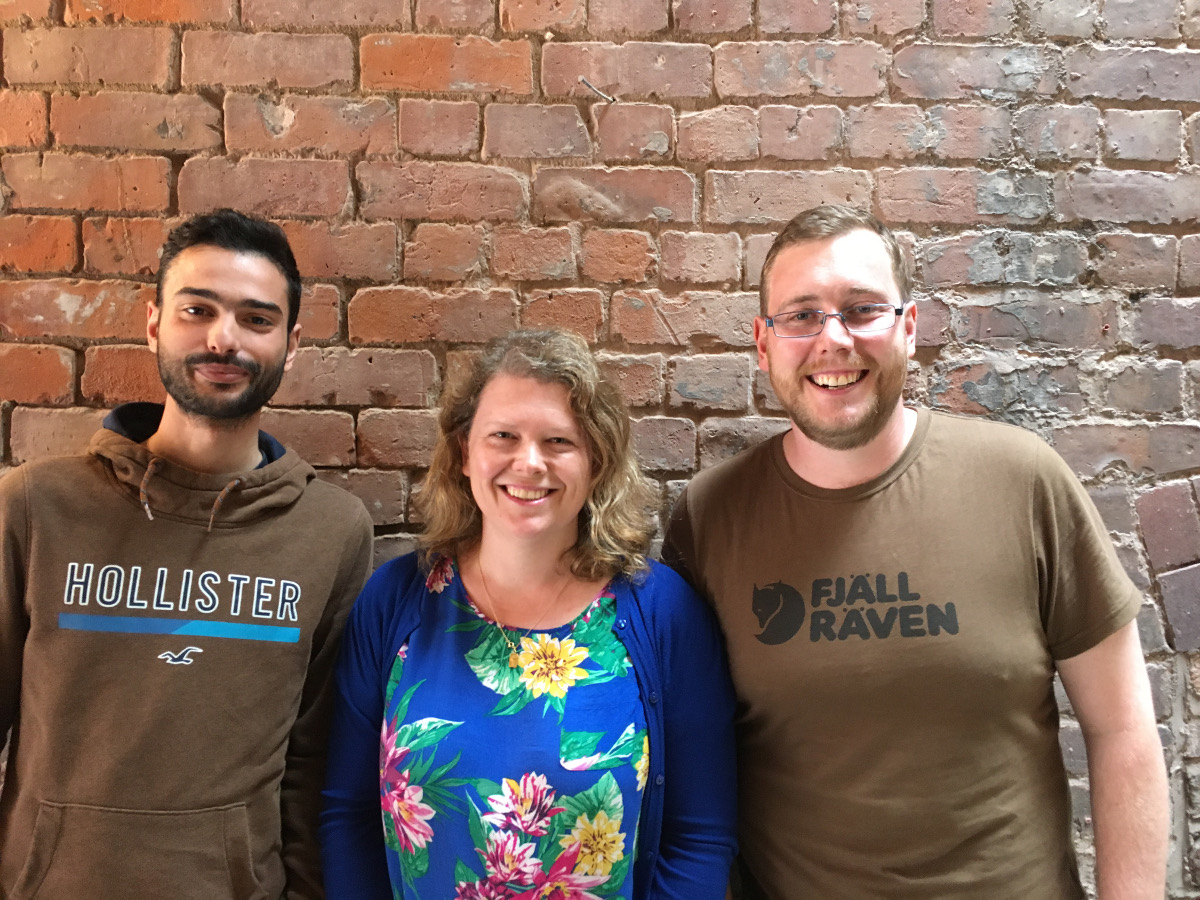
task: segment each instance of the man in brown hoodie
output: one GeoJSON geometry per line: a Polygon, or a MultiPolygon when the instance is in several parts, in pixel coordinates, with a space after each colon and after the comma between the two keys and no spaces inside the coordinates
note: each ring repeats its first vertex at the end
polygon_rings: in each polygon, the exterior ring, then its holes
{"type": "Polygon", "coordinates": [[[271,398],[297,351],[300,277],[285,236],[278,227],[227,209],[190,220],[172,232],[163,250],[156,300],[148,308],[147,337],[168,395],[165,404],[127,404],[112,411],[84,455],[27,463],[0,480],[0,739],[10,728],[8,773],[0,797],[0,896],[12,898],[305,898],[322,896],[315,835],[324,760],[331,669],[343,623],[370,567],[371,523],[360,501],[315,478],[314,469],[258,428],[261,407],[271,398]]]}

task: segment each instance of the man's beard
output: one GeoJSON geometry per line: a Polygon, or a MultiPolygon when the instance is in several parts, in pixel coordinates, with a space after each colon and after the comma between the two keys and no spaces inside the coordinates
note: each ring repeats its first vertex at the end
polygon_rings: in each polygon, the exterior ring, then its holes
{"type": "Polygon", "coordinates": [[[278,364],[265,368],[256,361],[235,356],[210,353],[193,354],[182,359],[165,359],[160,350],[157,356],[158,369],[164,388],[182,411],[192,416],[214,420],[233,425],[257,413],[271,398],[278,388],[284,375],[286,358],[280,360],[278,364]],[[215,386],[212,394],[201,394],[196,390],[191,371],[194,367],[204,364],[232,365],[244,369],[250,376],[249,383],[238,392],[231,388],[225,393],[215,386]]]}

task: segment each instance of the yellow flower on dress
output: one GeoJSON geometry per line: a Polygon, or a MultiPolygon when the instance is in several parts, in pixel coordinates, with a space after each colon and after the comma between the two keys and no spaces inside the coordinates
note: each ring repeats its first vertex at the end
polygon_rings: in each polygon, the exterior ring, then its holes
{"type": "Polygon", "coordinates": [[[635,763],[635,769],[637,777],[637,789],[640,791],[644,790],[647,782],[649,762],[649,742],[648,735],[643,738],[642,753],[635,763]]]}
{"type": "Polygon", "coordinates": [[[589,656],[587,647],[576,647],[573,638],[556,639],[546,634],[539,634],[536,641],[528,636],[522,637],[521,650],[516,657],[517,665],[524,670],[518,679],[530,689],[535,699],[545,694],[564,699],[567,690],[578,681],[587,677],[587,671],[576,667],[589,656]]]}
{"type": "Polygon", "coordinates": [[[576,872],[588,875],[610,875],[613,864],[623,859],[623,843],[625,835],[619,831],[621,819],[610,820],[606,812],[600,809],[592,822],[586,815],[579,815],[572,833],[560,839],[560,845],[567,849],[578,843],[580,849],[575,868],[576,872]]]}

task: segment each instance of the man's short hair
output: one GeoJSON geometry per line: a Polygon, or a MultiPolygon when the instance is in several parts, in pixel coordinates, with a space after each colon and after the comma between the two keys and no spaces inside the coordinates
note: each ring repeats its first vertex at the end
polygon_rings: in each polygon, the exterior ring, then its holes
{"type": "Polygon", "coordinates": [[[162,249],[156,285],[156,305],[161,306],[163,285],[170,265],[182,251],[194,246],[211,246],[231,251],[259,255],[273,263],[285,277],[287,285],[288,312],[287,325],[290,333],[299,315],[302,288],[299,270],[285,233],[278,225],[225,207],[211,213],[193,217],[171,231],[162,249]]]}
{"type": "Polygon", "coordinates": [[[790,246],[838,237],[857,230],[868,230],[880,236],[891,259],[893,274],[903,302],[911,299],[912,277],[909,262],[891,230],[871,214],[849,206],[828,204],[810,208],[795,216],[776,237],[765,258],[760,279],[760,313],[766,315],[768,308],[767,287],[769,275],[778,254],[790,246]]]}

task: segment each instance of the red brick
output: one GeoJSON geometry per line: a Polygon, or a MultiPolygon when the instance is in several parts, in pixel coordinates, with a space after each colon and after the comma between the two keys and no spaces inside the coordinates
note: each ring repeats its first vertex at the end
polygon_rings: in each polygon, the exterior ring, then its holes
{"type": "Polygon", "coordinates": [[[754,159],[759,155],[759,137],[757,115],[753,108],[738,106],[722,106],[693,113],[684,113],[679,116],[677,156],[680,160],[708,162],[754,159]]]}
{"type": "Polygon", "coordinates": [[[385,526],[403,523],[405,519],[408,490],[408,480],[405,473],[386,470],[358,469],[343,471],[326,469],[318,471],[318,478],[350,492],[359,498],[367,509],[375,526],[385,526]]]}
{"type": "Polygon", "coordinates": [[[0,147],[21,148],[35,148],[45,146],[48,137],[47,122],[47,99],[40,93],[0,89],[0,147]]]}
{"type": "Polygon", "coordinates": [[[417,29],[434,31],[460,29],[468,29],[477,33],[492,33],[495,8],[495,0],[416,0],[416,16],[415,20],[417,29]]]}
{"type": "Polygon", "coordinates": [[[1200,566],[1193,565],[1168,572],[1158,573],[1158,581],[1162,597],[1163,607],[1173,635],[1173,647],[1179,654],[1188,653],[1200,648],[1200,617],[1196,599],[1200,592],[1200,566]]]}
{"type": "Polygon", "coordinates": [[[100,426],[106,411],[80,408],[64,409],[43,409],[18,407],[13,410],[9,435],[11,450],[11,460],[14,465],[37,459],[65,455],[82,454],[86,449],[94,433],[100,426]]]}
{"type": "Polygon", "coordinates": [[[475,36],[374,34],[362,37],[360,47],[361,82],[363,89],[441,92],[485,92],[528,96],[532,91],[532,48],[528,41],[493,41],[475,36]]]}
{"type": "Polygon", "coordinates": [[[1180,36],[1178,3],[1174,0],[1105,0],[1104,5],[1105,36],[1109,39],[1172,39],[1180,36]]]}
{"type": "Polygon", "coordinates": [[[670,388],[667,401],[672,409],[707,411],[745,412],[748,407],[752,382],[750,358],[744,353],[731,354],[704,354],[676,357],[670,365],[670,388]]]}
{"type": "Polygon", "coordinates": [[[1186,235],[1180,239],[1180,255],[1179,288],[1183,290],[1193,290],[1200,289],[1200,235],[1186,235]]]}
{"type": "Polygon", "coordinates": [[[1053,38],[1089,38],[1094,36],[1098,17],[1098,0],[1025,0],[1025,12],[1029,26],[1035,35],[1053,38]]]}
{"type": "Polygon", "coordinates": [[[1095,263],[1097,277],[1104,283],[1125,287],[1162,288],[1172,293],[1175,287],[1178,239],[1169,235],[1139,235],[1124,233],[1106,233],[1095,236],[1099,255],[1095,263]]]}
{"type": "Polygon", "coordinates": [[[33,21],[48,19],[54,14],[54,8],[57,4],[52,0],[8,0],[0,8],[0,24],[19,24],[26,18],[33,21]]]}
{"type": "Polygon", "coordinates": [[[639,356],[606,354],[598,354],[598,362],[606,380],[618,388],[627,406],[632,408],[657,407],[662,403],[664,392],[664,357],[656,353],[639,356]]]}
{"type": "Polygon", "coordinates": [[[980,45],[941,45],[919,44],[906,46],[895,53],[892,66],[892,82],[901,92],[910,97],[934,99],[982,98],[990,101],[1053,95],[1059,90],[1059,57],[1057,49],[1030,45],[1015,47],[980,45]]]}
{"type": "Polygon", "coordinates": [[[453,101],[402,99],[398,102],[400,147],[414,154],[434,156],[469,156],[479,147],[480,133],[479,105],[472,101],[453,101]]]}
{"type": "Polygon", "coordinates": [[[1162,476],[1195,468],[1195,460],[1200,452],[1200,428],[1192,424],[1130,425],[1099,424],[1062,427],[1054,431],[1054,445],[1081,477],[1092,477],[1113,462],[1123,462],[1135,475],[1150,471],[1162,476]]]}
{"type": "Polygon", "coordinates": [[[923,24],[925,15],[925,0],[842,0],[842,21],[845,32],[854,35],[895,35],[902,32],[916,29],[923,24]]]}
{"type": "Polygon", "coordinates": [[[623,168],[595,168],[543,168],[538,171],[534,185],[535,215],[543,221],[563,221],[588,220],[609,223],[629,223],[645,221],[693,222],[696,214],[695,183],[691,174],[679,169],[623,168]]]}
{"type": "Polygon", "coordinates": [[[1194,299],[1188,300],[1152,297],[1141,301],[1136,308],[1134,339],[1143,346],[1156,347],[1160,346],[1186,349],[1200,347],[1200,307],[1194,299]]]}
{"type": "Polygon", "coordinates": [[[1171,162],[1178,160],[1180,152],[1180,140],[1183,124],[1183,114],[1178,110],[1109,110],[1104,113],[1105,133],[1105,152],[1108,157],[1120,160],[1171,162]]]}
{"type": "Polygon", "coordinates": [[[81,386],[82,394],[89,402],[111,407],[121,403],[141,401],[162,402],[166,394],[159,375],[155,353],[144,345],[106,345],[87,348],[81,386]]]}
{"type": "Polygon", "coordinates": [[[1110,373],[1106,380],[1104,396],[1105,405],[1120,411],[1137,415],[1171,413],[1179,412],[1182,408],[1183,392],[1183,365],[1175,359],[1146,364],[1131,364],[1110,373]]]}
{"type": "Polygon", "coordinates": [[[653,239],[644,232],[629,230],[590,230],[584,233],[582,244],[582,274],[588,279],[604,283],[639,282],[647,280],[653,270],[655,259],[655,251],[653,239]]]}
{"type": "Polygon", "coordinates": [[[39,154],[10,154],[0,159],[0,168],[10,191],[10,208],[78,210],[90,212],[165,212],[169,202],[169,160],[157,157],[125,157],[114,159],[56,153],[39,154]]]}
{"type": "Polygon", "coordinates": [[[412,17],[407,0],[356,0],[352,3],[334,3],[327,0],[241,0],[242,22],[252,29],[277,28],[286,30],[292,27],[307,28],[333,27],[337,28],[386,27],[406,29],[411,27],[412,17]]]}
{"type": "Polygon", "coordinates": [[[648,34],[664,30],[668,27],[668,0],[589,0],[588,31],[594,35],[611,33],[622,34],[648,34]]]}
{"type": "Polygon", "coordinates": [[[710,96],[713,82],[712,52],[708,45],[630,41],[620,46],[619,60],[620,99],[625,100],[633,97],[650,98],[706,98],[710,96]]]}
{"type": "Polygon", "coordinates": [[[155,298],[153,286],[116,281],[83,281],[67,279],[0,281],[0,321],[5,335],[21,338],[54,336],[86,339],[119,338],[144,339],[147,304],[155,298]]]}
{"type": "Polygon", "coordinates": [[[838,107],[813,105],[804,107],[777,105],[769,105],[759,108],[760,150],[762,157],[785,160],[828,160],[834,158],[840,150],[842,141],[842,111],[838,107]]]}
{"type": "Polygon", "coordinates": [[[750,26],[753,20],[751,0],[726,0],[720,3],[715,3],[710,0],[672,0],[674,28],[685,33],[710,34],[737,32],[750,26]]]}
{"type": "Polygon", "coordinates": [[[706,419],[699,430],[698,441],[700,446],[699,469],[703,470],[746,449],[790,428],[790,421],[785,418],[767,418],[745,417],[737,419],[717,418],[706,419]]]}
{"type": "Polygon", "coordinates": [[[618,104],[596,103],[590,108],[599,158],[608,161],[652,161],[669,159],[674,142],[675,124],[673,109],[668,106],[637,103],[622,103],[618,104]]]}
{"type": "Polygon", "coordinates": [[[1144,99],[1164,101],[1200,102],[1200,50],[1172,50],[1153,48],[1080,46],[1066,50],[1066,89],[1076,97],[1093,97],[1134,101],[1144,99]]]}
{"type": "Polygon", "coordinates": [[[288,95],[276,101],[264,96],[253,97],[245,94],[229,93],[225,99],[225,137],[228,150],[235,153],[316,151],[332,154],[395,154],[398,148],[396,109],[390,101],[379,98],[356,99],[337,97],[314,97],[288,95]]]}
{"type": "Polygon", "coordinates": [[[779,414],[784,412],[783,408],[771,385],[768,373],[757,369],[754,373],[754,399],[757,409],[764,412],[779,414]]]}
{"type": "Polygon", "coordinates": [[[884,76],[888,67],[886,51],[877,45],[864,43],[779,41],[775,42],[729,42],[718,45],[714,55],[716,93],[722,98],[763,96],[780,97],[819,95],[830,97],[874,97],[887,90],[884,76]]]}
{"type": "Polygon", "coordinates": [[[1096,158],[1099,153],[1099,136],[1100,114],[1094,107],[1086,106],[1053,105],[1018,109],[1013,122],[1017,146],[1038,161],[1056,160],[1061,161],[1096,158]]]}
{"type": "Polygon", "coordinates": [[[568,43],[546,42],[542,49],[541,82],[543,93],[548,97],[574,97],[596,100],[598,96],[581,81],[585,78],[596,87],[610,95],[619,89],[624,100],[626,88],[622,81],[622,67],[623,55],[620,45],[608,42],[572,42],[568,43]]]}
{"type": "Polygon", "coordinates": [[[393,223],[345,223],[282,221],[281,225],[287,235],[302,275],[309,278],[343,278],[379,281],[394,281],[400,273],[398,227],[393,223]]]}
{"type": "Polygon", "coordinates": [[[382,410],[370,409],[360,414],[357,431],[359,461],[361,465],[385,468],[414,467],[426,468],[429,464],[437,434],[437,413],[433,410],[382,410]]]}
{"type": "Polygon", "coordinates": [[[351,350],[341,347],[306,347],[298,351],[291,368],[272,401],[275,406],[427,407],[435,400],[436,360],[428,350],[387,350],[378,348],[351,350]]]}
{"type": "Polygon", "coordinates": [[[521,105],[492,103],[486,106],[484,113],[483,157],[552,158],[590,156],[592,150],[590,137],[577,107],[573,105],[521,105]]]}
{"type": "Polygon", "coordinates": [[[485,270],[483,229],[478,226],[418,223],[404,249],[404,275],[406,280],[418,279],[448,281],[464,280],[485,270]]]}
{"type": "Polygon", "coordinates": [[[698,232],[666,231],[660,236],[661,258],[660,276],[667,281],[709,284],[724,282],[728,285],[736,285],[740,279],[741,242],[737,233],[713,234],[698,232]]]}
{"type": "Polygon", "coordinates": [[[199,95],[170,95],[107,91],[102,93],[78,95],[53,95],[51,103],[50,124],[58,147],[92,147],[164,152],[214,149],[221,146],[221,112],[199,95]]]}
{"type": "Polygon", "coordinates": [[[66,23],[88,22],[107,23],[112,22],[214,24],[232,24],[234,17],[232,0],[67,0],[64,13],[66,23]]]}
{"type": "Polygon", "coordinates": [[[876,171],[876,193],[878,206],[884,220],[892,223],[909,222],[931,222],[951,224],[1001,223],[1030,224],[1040,221],[1048,214],[1050,206],[1050,187],[1045,175],[1015,171],[984,171],[969,169],[908,167],[904,169],[882,169],[876,171]]]}
{"type": "Polygon", "coordinates": [[[919,299],[916,341],[918,348],[931,347],[941,347],[949,343],[949,336],[951,332],[951,323],[950,310],[945,302],[926,297],[919,299]]]}
{"type": "Polygon", "coordinates": [[[281,410],[268,408],[264,410],[261,420],[261,427],[287,447],[293,449],[305,460],[315,466],[347,466],[355,464],[354,419],[349,413],[325,410],[281,410]]]}
{"type": "Polygon", "coordinates": [[[803,209],[822,203],[842,203],[860,207],[869,207],[871,199],[870,179],[867,173],[847,170],[832,171],[791,171],[785,172],[755,171],[735,172],[709,171],[706,175],[704,220],[709,223],[730,224],[741,223],[766,225],[787,222],[803,209]]]}
{"type": "Polygon", "coordinates": [[[1200,522],[1191,487],[1186,481],[1154,487],[1136,498],[1135,503],[1151,565],[1159,572],[1200,560],[1200,522]]]}
{"type": "Polygon", "coordinates": [[[695,425],[689,419],[648,416],[632,420],[632,437],[639,464],[645,470],[657,472],[690,472],[695,468],[696,454],[696,440],[695,425]]]}
{"type": "Polygon", "coordinates": [[[930,148],[936,157],[945,160],[974,160],[1007,155],[1011,147],[1012,139],[1011,113],[1001,107],[952,104],[931,107],[928,111],[930,130],[930,148]]]}
{"type": "Polygon", "coordinates": [[[557,289],[531,291],[521,313],[521,327],[526,328],[563,328],[579,334],[591,343],[602,338],[604,303],[604,294],[599,290],[587,288],[561,288],[557,289]]]}
{"type": "Polygon", "coordinates": [[[0,400],[29,404],[60,406],[70,405],[74,397],[75,355],[72,351],[61,347],[42,345],[0,345],[0,400]]]}
{"type": "Polygon", "coordinates": [[[68,272],[75,269],[79,253],[75,224],[73,219],[62,217],[20,215],[0,216],[0,272],[68,272]]]}
{"type": "Polygon", "coordinates": [[[569,228],[527,229],[512,227],[500,227],[493,232],[491,262],[492,275],[520,281],[561,280],[577,277],[572,235],[569,228]]]}
{"type": "Polygon", "coordinates": [[[241,33],[212,31],[188,31],[183,35],[182,56],[182,82],[184,86],[202,86],[213,85],[259,87],[266,85],[282,87],[322,89],[336,86],[349,87],[354,81],[354,48],[348,36],[328,34],[241,33]]]}
{"type": "Polygon", "coordinates": [[[939,35],[980,37],[1007,36],[1016,26],[1016,11],[1012,0],[932,0],[932,22],[935,33],[939,35]]]}
{"type": "Polygon", "coordinates": [[[1060,219],[1066,221],[1091,220],[1121,223],[1136,222],[1167,224],[1200,218],[1200,174],[1191,173],[1171,174],[1155,172],[1097,170],[1086,172],[1059,173],[1055,183],[1055,203],[1060,219]]]}
{"type": "Polygon", "coordinates": [[[340,328],[339,320],[340,316],[341,298],[339,290],[334,286],[325,284],[305,285],[301,297],[301,306],[298,322],[302,327],[302,344],[315,340],[326,340],[338,337],[340,328]]]}
{"type": "Polygon", "coordinates": [[[527,211],[526,184],[524,176],[510,170],[476,164],[456,163],[432,163],[414,161],[405,163],[385,162],[362,162],[356,168],[356,177],[361,189],[361,213],[366,218],[458,220],[471,222],[479,220],[506,221],[523,218],[527,211]]]}
{"type": "Polygon", "coordinates": [[[660,344],[682,346],[698,341],[708,346],[710,341],[733,347],[746,347],[753,344],[752,320],[758,313],[758,296],[752,293],[705,291],[683,292],[679,297],[669,298],[655,290],[625,290],[614,293],[610,305],[611,330],[613,337],[619,336],[632,344],[660,344]]]}
{"type": "Polygon", "coordinates": [[[500,0],[499,11],[501,28],[506,32],[539,31],[571,31],[581,27],[586,23],[587,15],[586,0],[500,0]]]}
{"type": "Polygon", "coordinates": [[[831,30],[836,23],[837,13],[837,4],[832,0],[812,0],[812,2],[796,2],[796,0],[758,0],[758,20],[761,31],[766,34],[822,34],[831,30]]]}
{"type": "Polygon", "coordinates": [[[958,333],[960,340],[982,343],[997,348],[1010,350],[1019,347],[1051,346],[1078,349],[1109,349],[1117,345],[1120,334],[1119,316],[1112,301],[1089,302],[1091,295],[1069,291],[1060,291],[1049,297],[1033,289],[1010,289],[998,295],[977,297],[981,304],[960,308],[965,317],[958,333]]]}
{"type": "Polygon", "coordinates": [[[776,237],[775,233],[750,235],[744,241],[744,287],[748,289],[757,288],[761,282],[761,270],[767,254],[776,237]]]}
{"type": "Polygon", "coordinates": [[[932,287],[965,285],[1007,284],[1057,286],[1076,284],[1088,269],[1088,250],[1082,237],[1068,232],[1035,234],[1015,231],[992,231],[981,234],[969,232],[925,243],[921,250],[925,285],[932,287]]]}
{"type": "Polygon", "coordinates": [[[170,74],[170,61],[175,41],[173,30],[163,27],[84,27],[80,28],[37,27],[28,29],[5,29],[3,36],[4,75],[9,85],[28,83],[63,85],[97,84],[106,86],[142,84],[166,88],[170,74]]]}
{"type": "Polygon", "coordinates": [[[351,300],[348,313],[349,338],[352,343],[413,343],[434,340],[473,343],[481,343],[506,333],[516,327],[516,296],[513,291],[501,289],[464,289],[435,293],[423,288],[397,286],[361,289],[351,300]]]}
{"type": "Polygon", "coordinates": [[[352,198],[347,163],[337,160],[244,158],[236,162],[227,158],[193,158],[185,161],[179,176],[178,191],[180,213],[188,215],[223,207],[235,207],[245,212],[262,216],[336,216],[344,211],[352,198]]]}
{"type": "Polygon", "coordinates": [[[97,217],[84,219],[82,229],[84,249],[84,271],[90,273],[136,275],[156,275],[158,268],[160,252],[169,232],[180,221],[151,218],[125,218],[97,217]]]}
{"type": "Polygon", "coordinates": [[[922,110],[917,106],[876,104],[862,107],[853,107],[848,111],[846,121],[847,148],[851,157],[869,159],[887,158],[896,159],[910,159],[924,152],[931,136],[922,110]]]}

